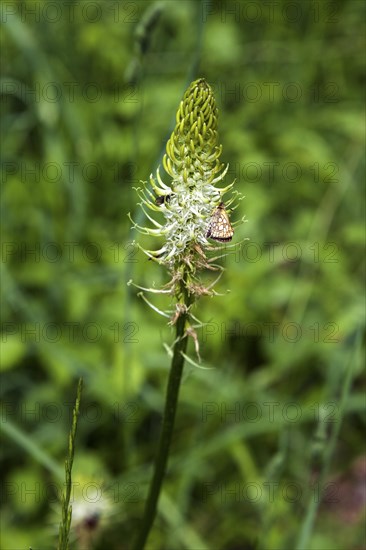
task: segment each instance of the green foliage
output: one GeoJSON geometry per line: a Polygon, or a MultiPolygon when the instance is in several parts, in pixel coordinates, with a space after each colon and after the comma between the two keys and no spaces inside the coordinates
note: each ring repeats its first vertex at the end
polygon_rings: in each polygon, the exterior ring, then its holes
{"type": "MultiPolygon", "coordinates": [[[[231,163],[227,179],[246,197],[231,215],[232,222],[246,215],[249,222],[236,228],[233,243],[250,237],[223,260],[226,270],[217,288],[224,296],[200,299],[194,313],[208,325],[198,331],[203,369],[186,366],[167,480],[150,540],[151,548],[312,548],[359,548],[363,546],[362,507],[354,497],[362,481],[365,376],[362,363],[364,320],[364,225],[364,130],[362,85],[364,81],[364,3],[357,0],[338,2],[161,2],[78,2],[74,4],[27,0],[2,2],[1,56],[2,213],[2,391],[4,441],[1,464],[6,481],[2,504],[2,548],[55,547],[60,517],[53,511],[63,492],[64,443],[70,427],[76,379],[84,377],[73,478],[81,482],[82,498],[98,512],[89,512],[84,548],[126,548],[139,526],[156,447],[169,363],[164,344],[173,341],[173,330],[137,297],[135,288],[126,284],[132,278],[147,288],[167,284],[161,270],[130,244],[134,240],[127,214],[144,226],[133,188],[156,171],[174,125],[176,105],[190,81],[203,76],[213,88],[218,104],[222,161],[231,163]]],[[[170,297],[156,297],[155,306],[165,310],[170,297]]],[[[69,546],[78,548],[72,525],[69,546]]],[[[194,358],[194,342],[187,352],[194,358]]],[[[146,238],[146,249],[156,245],[146,238]]]]}

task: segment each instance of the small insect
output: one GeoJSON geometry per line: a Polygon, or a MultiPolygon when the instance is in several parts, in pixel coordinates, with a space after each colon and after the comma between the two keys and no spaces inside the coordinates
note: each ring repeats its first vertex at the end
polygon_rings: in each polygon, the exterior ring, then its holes
{"type": "Polygon", "coordinates": [[[228,215],[226,211],[225,206],[222,201],[217,207],[213,213],[211,219],[210,224],[206,236],[207,237],[220,242],[228,242],[232,239],[234,232],[233,228],[230,223],[228,215]]]}
{"type": "Polygon", "coordinates": [[[155,200],[155,204],[158,206],[160,206],[167,202],[171,201],[170,200],[171,195],[169,193],[168,195],[158,196],[155,200]]]}

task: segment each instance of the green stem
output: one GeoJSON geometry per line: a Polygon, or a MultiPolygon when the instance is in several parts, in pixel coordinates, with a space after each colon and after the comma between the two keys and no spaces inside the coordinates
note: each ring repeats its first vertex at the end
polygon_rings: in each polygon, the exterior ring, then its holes
{"type": "Polygon", "coordinates": [[[176,341],[174,348],[167,389],[162,428],[159,443],[158,450],[155,461],[155,465],[153,477],[150,486],[143,517],[142,522],[136,542],[134,546],[134,550],[143,550],[151,528],[155,518],[158,501],[166,470],[172,436],[173,432],[181,379],[184,363],[183,353],[185,353],[187,345],[187,338],[184,334],[187,315],[183,314],[178,318],[176,326],[176,341]]]}
{"type": "Polygon", "coordinates": [[[65,466],[66,488],[65,493],[62,497],[62,518],[59,530],[59,539],[58,550],[69,550],[69,534],[71,525],[72,513],[72,506],[70,505],[72,486],[72,472],[75,450],[75,441],[81,398],[83,380],[80,378],[78,384],[76,402],[73,411],[73,417],[72,424],[69,436],[69,444],[68,457],[65,462],[65,466]]]}

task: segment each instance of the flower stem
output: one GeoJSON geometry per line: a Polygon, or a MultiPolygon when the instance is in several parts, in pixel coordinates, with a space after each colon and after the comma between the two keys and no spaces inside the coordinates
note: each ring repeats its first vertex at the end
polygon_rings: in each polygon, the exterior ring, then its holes
{"type": "Polygon", "coordinates": [[[183,352],[185,353],[187,346],[187,336],[184,334],[187,317],[187,313],[183,313],[178,319],[176,325],[176,341],[174,347],[172,361],[167,388],[165,405],[162,428],[156,457],[153,477],[150,486],[143,517],[142,522],[136,542],[134,546],[134,550],[143,550],[151,528],[155,518],[158,501],[166,470],[172,436],[173,432],[178,399],[179,392],[184,362],[183,352]]]}

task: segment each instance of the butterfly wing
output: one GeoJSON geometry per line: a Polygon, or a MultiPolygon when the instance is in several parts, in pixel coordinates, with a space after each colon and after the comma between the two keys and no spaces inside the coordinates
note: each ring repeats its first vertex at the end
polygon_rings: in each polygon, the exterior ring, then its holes
{"type": "Polygon", "coordinates": [[[208,230],[206,236],[214,240],[221,242],[228,242],[232,239],[234,232],[224,205],[221,203],[215,210],[212,216],[208,230]]]}

